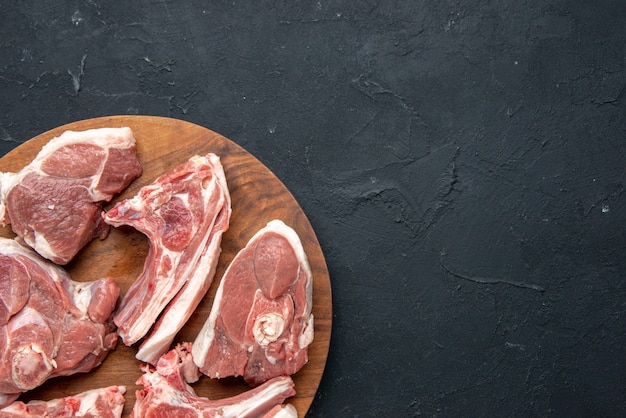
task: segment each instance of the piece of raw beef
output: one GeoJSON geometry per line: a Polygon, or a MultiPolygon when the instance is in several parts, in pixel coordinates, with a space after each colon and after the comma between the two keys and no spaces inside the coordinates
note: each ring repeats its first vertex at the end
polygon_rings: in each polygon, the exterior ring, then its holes
{"type": "Polygon", "coordinates": [[[109,227],[102,221],[101,214],[103,203],[125,188],[143,172],[136,156],[135,139],[130,127],[95,129],[77,132],[67,131],[47,143],[32,162],[17,173],[0,173],[0,223],[3,227],[10,223],[13,230],[20,240],[36,250],[42,256],[60,265],[68,263],[84,245],[96,237],[105,238],[109,227]]]}
{"type": "Polygon", "coordinates": [[[91,282],[74,282],[64,269],[44,259],[30,249],[11,239],[0,238],[0,406],[4,406],[18,397],[22,393],[40,385],[49,378],[89,371],[101,363],[110,350],[114,349],[118,339],[111,315],[119,296],[119,288],[112,279],[103,279],[91,282]]]}
{"type": "Polygon", "coordinates": [[[256,388],[233,397],[219,400],[211,400],[197,396],[192,388],[188,383],[198,379],[199,373],[191,357],[189,343],[182,343],[161,357],[157,362],[156,369],[149,366],[143,366],[144,374],[138,379],[137,384],[143,386],[142,390],[137,391],[135,404],[130,418],[185,417],[198,417],[207,418],[211,417],[230,418],[262,417],[275,406],[283,403],[285,399],[295,395],[294,384],[290,377],[286,376],[277,377],[256,388]]]}
{"type": "Polygon", "coordinates": [[[195,156],[157,179],[153,183],[142,188],[135,197],[118,203],[104,215],[105,222],[114,226],[129,225],[144,233],[149,241],[150,249],[142,272],[126,293],[114,318],[123,341],[127,345],[132,345],[146,335],[156,322],[151,334],[142,342],[136,357],[141,360],[153,364],[168,350],[176,334],[186,322],[207,291],[213,279],[221,250],[222,233],[228,229],[231,210],[230,197],[223,168],[217,155],[210,153],[205,156],[195,156]]]}
{"type": "Polygon", "coordinates": [[[90,390],[74,395],[48,401],[31,401],[27,403],[17,401],[0,410],[0,418],[120,418],[122,414],[125,400],[123,395],[125,394],[126,390],[124,386],[111,386],[109,387],[90,390]]]}
{"type": "Polygon", "coordinates": [[[295,374],[308,360],[308,345],[312,342],[314,333],[312,309],[312,274],[303,248],[296,232],[279,220],[273,220],[253,236],[244,249],[239,252],[228,267],[218,287],[210,314],[193,345],[193,357],[201,372],[213,378],[242,375],[250,385],[255,386],[275,376],[295,374]]]}

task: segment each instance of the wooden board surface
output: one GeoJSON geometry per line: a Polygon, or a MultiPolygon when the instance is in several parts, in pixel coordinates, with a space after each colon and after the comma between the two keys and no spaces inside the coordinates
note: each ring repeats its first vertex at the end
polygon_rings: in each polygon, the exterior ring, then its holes
{"type": "MultiPolygon", "coordinates": [[[[313,307],[315,338],[309,349],[309,362],[294,377],[297,395],[289,400],[302,418],[308,410],[321,380],[329,348],[332,318],[331,286],[325,260],[315,234],[306,216],[292,195],[277,177],[258,160],[242,148],[226,138],[204,127],[175,119],[144,116],[115,116],[80,121],[59,127],[29,140],[0,159],[0,172],[18,171],[35,157],[43,145],[66,130],[82,130],[100,127],[131,127],[137,140],[137,154],[145,173],[104,208],[110,207],[117,201],[134,196],[140,188],[195,154],[215,153],[221,157],[232,200],[232,213],[230,227],[223,237],[221,254],[215,278],[208,293],[175,341],[192,341],[208,316],[216,288],[227,265],[254,233],[272,219],[280,219],[296,230],[301,239],[313,272],[313,307]]],[[[148,242],[144,235],[130,228],[112,228],[106,240],[94,240],[84,248],[66,268],[76,281],[89,281],[108,276],[115,278],[124,294],[142,269],[148,249],[148,242]]],[[[39,388],[23,395],[20,400],[57,398],[86,390],[115,384],[127,386],[126,402],[123,416],[128,416],[135,402],[136,380],[141,374],[139,361],[135,359],[136,346],[126,347],[120,340],[116,349],[108,355],[101,366],[89,373],[52,379],[39,388]]],[[[240,377],[215,380],[204,377],[192,386],[199,396],[217,399],[237,394],[249,388],[240,377]]],[[[1,236],[14,237],[8,226],[0,231],[1,236]]]]}

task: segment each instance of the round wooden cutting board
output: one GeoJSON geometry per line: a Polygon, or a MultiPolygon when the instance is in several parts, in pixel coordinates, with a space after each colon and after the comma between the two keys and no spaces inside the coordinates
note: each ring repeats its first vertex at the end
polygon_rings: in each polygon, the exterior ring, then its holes
{"type": "MultiPolygon", "coordinates": [[[[142,116],[115,116],[80,121],[59,127],[38,136],[21,145],[0,159],[0,172],[16,172],[29,163],[49,140],[67,130],[77,131],[102,127],[131,127],[137,142],[137,154],[143,168],[143,174],[104,208],[109,208],[117,201],[134,196],[142,186],[152,183],[157,177],[196,154],[215,153],[221,157],[232,200],[232,213],[229,230],[223,235],[221,255],[215,278],[209,291],[185,326],[179,333],[176,342],[193,341],[209,314],[214,294],[225,269],[238,251],[243,248],[253,234],[273,219],[281,219],[299,234],[313,272],[313,310],[315,331],[314,340],[308,349],[309,361],[294,377],[297,395],[287,401],[295,406],[301,418],[308,411],[321,379],[326,362],[330,340],[332,317],[331,289],[328,271],[318,240],[306,216],[292,195],[277,177],[252,155],[228,139],[206,128],[176,119],[142,116]]],[[[145,236],[131,228],[113,228],[106,239],[92,241],[65,267],[76,281],[90,281],[107,276],[115,279],[119,285],[123,295],[137,276],[141,273],[148,249],[148,243],[145,236]]],[[[33,399],[48,400],[78,393],[86,390],[113,385],[125,385],[127,390],[123,416],[128,417],[135,402],[135,391],[142,388],[134,384],[141,374],[139,361],[135,359],[136,346],[126,347],[120,340],[116,349],[109,354],[101,366],[88,373],[52,379],[39,388],[23,395],[20,400],[27,401],[33,399]]],[[[241,378],[228,378],[217,380],[202,377],[200,381],[192,385],[198,395],[216,400],[237,394],[249,389],[241,378]]],[[[9,226],[0,230],[0,236],[14,237],[9,226]]]]}

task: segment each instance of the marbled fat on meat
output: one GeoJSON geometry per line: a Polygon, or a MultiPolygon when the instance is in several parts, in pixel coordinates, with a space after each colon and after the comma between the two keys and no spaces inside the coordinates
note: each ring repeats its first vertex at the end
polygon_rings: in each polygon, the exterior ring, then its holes
{"type": "Polygon", "coordinates": [[[6,405],[22,393],[37,387],[50,378],[88,371],[99,365],[110,351],[116,347],[118,337],[111,316],[119,296],[119,288],[113,280],[108,278],[90,282],[74,282],[65,270],[42,258],[32,250],[10,239],[0,237],[0,406],[6,405]]]}
{"type": "Polygon", "coordinates": [[[117,418],[121,418],[125,401],[124,396],[126,390],[124,386],[111,386],[109,387],[90,390],[78,394],[48,401],[32,401],[25,403],[17,401],[0,410],[0,418],[117,418]]]}
{"type": "Polygon", "coordinates": [[[201,372],[213,378],[232,376],[243,376],[250,385],[255,386],[276,376],[295,374],[308,360],[308,345],[313,341],[312,288],[312,275],[304,249],[296,232],[279,220],[274,220],[255,234],[229,265],[219,285],[209,317],[196,338],[193,347],[193,357],[201,372]]]}
{"type": "MultiPolygon", "coordinates": [[[[155,368],[144,366],[144,373],[136,383],[144,388],[136,392],[136,401],[130,418],[154,418],[169,417],[202,418],[253,418],[264,417],[267,412],[272,411],[273,416],[277,416],[275,406],[280,405],[288,398],[295,395],[294,383],[290,377],[286,376],[277,377],[256,388],[233,397],[217,400],[211,400],[197,396],[192,388],[188,383],[197,380],[199,373],[192,360],[189,343],[183,343],[167,353],[159,359],[155,368]]],[[[292,413],[296,409],[292,407],[285,410],[292,413]]]]}
{"type": "Polygon", "coordinates": [[[13,230],[22,242],[33,248],[42,256],[60,265],[68,263],[84,245],[96,237],[105,238],[109,228],[101,219],[102,204],[126,187],[143,172],[136,156],[135,139],[130,127],[93,129],[79,132],[67,131],[47,143],[32,162],[17,173],[0,173],[0,223],[4,226],[10,223],[13,230]]]}
{"type": "Polygon", "coordinates": [[[152,330],[142,343],[137,354],[138,359],[153,364],[168,350],[176,334],[183,326],[207,291],[212,281],[220,254],[222,234],[228,229],[231,212],[230,197],[223,168],[217,155],[210,153],[205,156],[195,156],[157,179],[151,184],[142,188],[135,197],[119,203],[104,216],[105,222],[114,226],[129,225],[144,233],[150,242],[150,250],[145,262],[143,271],[127,292],[114,319],[125,345],[132,345],[152,330]]]}

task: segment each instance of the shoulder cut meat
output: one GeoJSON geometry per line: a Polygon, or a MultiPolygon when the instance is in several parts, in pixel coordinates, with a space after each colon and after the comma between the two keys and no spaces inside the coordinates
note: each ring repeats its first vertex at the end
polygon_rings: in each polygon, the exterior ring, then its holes
{"type": "Polygon", "coordinates": [[[157,179],[153,183],[142,188],[135,197],[119,203],[104,215],[105,222],[114,226],[129,225],[144,233],[149,240],[150,249],[142,272],[124,296],[114,320],[124,343],[130,346],[146,335],[156,322],[151,334],[142,343],[137,354],[137,359],[154,364],[162,354],[168,350],[176,334],[186,322],[208,290],[213,278],[221,250],[222,233],[228,229],[231,211],[230,198],[222,165],[218,156],[212,153],[205,156],[195,156],[157,179]]]}
{"type": "Polygon", "coordinates": [[[307,349],[313,339],[312,290],[312,275],[306,255],[296,232],[279,220],[273,220],[255,234],[229,265],[219,285],[210,314],[193,345],[193,359],[203,373],[213,378],[242,375],[250,385],[255,386],[275,376],[295,374],[308,360],[307,349]]]}
{"type": "Polygon", "coordinates": [[[136,156],[135,139],[130,127],[94,129],[80,132],[68,131],[48,142],[33,161],[17,173],[0,173],[0,223],[4,226],[10,223],[15,234],[25,243],[36,250],[42,256],[58,264],[67,264],[84,245],[95,237],[105,238],[108,232],[108,226],[102,222],[101,213],[103,203],[125,188],[143,172],[136,156]]]}
{"type": "Polygon", "coordinates": [[[22,246],[14,240],[0,237],[0,406],[6,405],[22,393],[40,385],[49,378],[81,372],[86,372],[99,365],[108,353],[117,344],[117,333],[110,317],[119,296],[119,289],[112,279],[103,279],[91,282],[76,282],[60,267],[42,258],[29,248],[22,246]]]}

